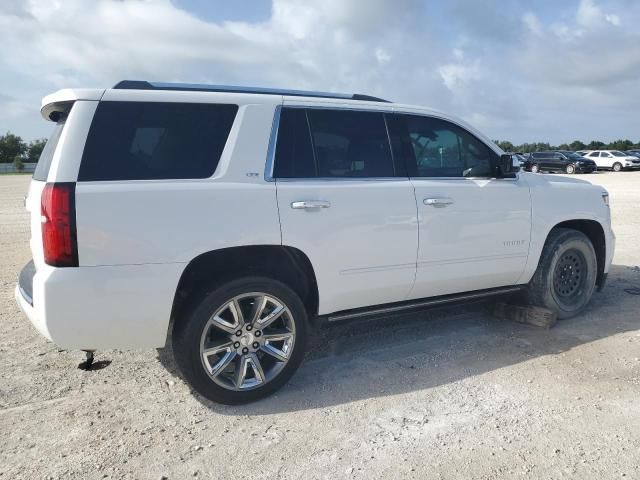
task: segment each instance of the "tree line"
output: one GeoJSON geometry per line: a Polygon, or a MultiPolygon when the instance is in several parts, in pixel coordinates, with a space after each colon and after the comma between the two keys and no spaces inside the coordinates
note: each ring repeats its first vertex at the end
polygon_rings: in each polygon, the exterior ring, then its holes
{"type": "Polygon", "coordinates": [[[13,163],[18,171],[24,170],[24,163],[28,163],[37,162],[46,143],[46,139],[37,139],[27,143],[21,137],[9,132],[0,137],[0,163],[13,163]]]}
{"type": "MultiPolygon", "coordinates": [[[[640,149],[640,141],[635,143],[627,139],[623,140],[622,139],[607,143],[594,140],[587,144],[580,141],[576,140],[568,144],[561,144],[557,146],[542,142],[526,143],[515,145],[512,142],[500,140],[495,140],[495,142],[500,148],[506,152],[518,152],[527,153],[539,151],[558,150],[598,150],[603,149],[623,151],[633,149],[640,149]]],[[[27,143],[21,137],[9,132],[0,137],[0,163],[13,163],[20,172],[24,167],[24,163],[28,163],[37,162],[46,143],[46,139],[36,139],[27,143]]]]}
{"type": "Polygon", "coordinates": [[[516,152],[527,153],[540,151],[559,150],[568,150],[572,151],[583,150],[617,150],[624,151],[634,149],[640,149],[640,141],[635,143],[627,139],[624,140],[620,139],[609,143],[594,140],[587,144],[580,141],[576,140],[568,144],[564,143],[557,146],[542,142],[526,143],[515,145],[508,141],[495,140],[495,142],[500,148],[506,152],[516,152]]]}

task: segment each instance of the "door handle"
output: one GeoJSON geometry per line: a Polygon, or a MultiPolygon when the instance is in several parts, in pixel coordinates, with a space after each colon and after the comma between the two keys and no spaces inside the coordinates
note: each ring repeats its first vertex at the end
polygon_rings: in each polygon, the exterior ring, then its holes
{"type": "Polygon", "coordinates": [[[447,206],[454,203],[453,199],[446,197],[440,197],[436,198],[425,198],[423,201],[424,204],[438,208],[446,207],[447,206]]]}
{"type": "Polygon", "coordinates": [[[313,209],[328,208],[332,205],[328,201],[316,200],[305,200],[303,201],[298,201],[291,203],[291,209],[313,209]]]}

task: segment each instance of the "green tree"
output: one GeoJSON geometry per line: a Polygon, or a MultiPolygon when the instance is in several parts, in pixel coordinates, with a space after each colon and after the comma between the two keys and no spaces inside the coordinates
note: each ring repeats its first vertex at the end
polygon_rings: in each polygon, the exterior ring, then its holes
{"type": "Polygon", "coordinates": [[[606,146],[604,142],[592,140],[587,146],[588,149],[597,150],[601,149],[606,146]]]}
{"type": "Polygon", "coordinates": [[[586,145],[582,142],[578,140],[575,140],[569,144],[569,149],[575,151],[580,150],[584,150],[586,149],[586,145]]]}
{"type": "Polygon", "coordinates": [[[6,135],[0,136],[0,163],[12,163],[16,156],[22,156],[26,153],[27,146],[21,137],[15,135],[7,131],[6,135]]]}
{"type": "Polygon", "coordinates": [[[607,148],[614,150],[619,150],[624,151],[633,148],[633,144],[634,143],[627,139],[624,140],[620,139],[610,143],[607,148]]]}
{"type": "Polygon", "coordinates": [[[45,139],[37,139],[30,142],[27,148],[26,161],[32,163],[37,162],[43,150],[47,140],[45,139]]]}
{"type": "Polygon", "coordinates": [[[513,144],[512,143],[508,141],[504,141],[496,140],[495,142],[503,151],[508,152],[513,152],[515,148],[513,144]]]}
{"type": "Polygon", "coordinates": [[[22,172],[24,169],[24,163],[22,157],[23,156],[18,155],[14,157],[13,163],[15,168],[18,172],[22,172]]]}

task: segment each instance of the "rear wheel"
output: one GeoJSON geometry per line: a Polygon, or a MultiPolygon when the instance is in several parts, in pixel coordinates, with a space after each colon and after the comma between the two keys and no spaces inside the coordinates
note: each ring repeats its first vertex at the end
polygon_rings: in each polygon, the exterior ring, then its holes
{"type": "Polygon", "coordinates": [[[533,164],[531,167],[531,172],[534,173],[539,173],[539,166],[537,164],[533,164]]]}
{"type": "Polygon", "coordinates": [[[305,308],[297,294],[283,283],[263,277],[248,277],[232,281],[211,291],[195,308],[190,315],[177,324],[173,339],[173,347],[177,365],[186,380],[200,394],[213,401],[228,404],[242,404],[265,397],[284,385],[297,369],[303,358],[307,334],[307,317],[305,308]]]}
{"type": "Polygon", "coordinates": [[[551,231],[545,245],[536,271],[526,292],[530,304],[547,308],[556,312],[560,319],[569,318],[582,312],[590,300],[594,291],[597,274],[597,263],[595,251],[591,242],[583,233],[575,230],[558,228],[551,231]]]}
{"type": "Polygon", "coordinates": [[[567,174],[574,174],[576,170],[575,171],[575,166],[571,164],[570,164],[566,166],[565,170],[567,174]]]}
{"type": "Polygon", "coordinates": [[[615,172],[620,172],[622,169],[623,168],[621,163],[617,162],[613,164],[612,169],[615,172]]]}

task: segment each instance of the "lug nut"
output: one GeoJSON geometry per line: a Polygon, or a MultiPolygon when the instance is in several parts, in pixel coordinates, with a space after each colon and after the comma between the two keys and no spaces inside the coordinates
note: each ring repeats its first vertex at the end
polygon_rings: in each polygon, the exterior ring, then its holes
{"type": "Polygon", "coordinates": [[[253,344],[253,348],[255,349],[259,348],[259,344],[258,342],[254,342],[253,344]]]}
{"type": "Polygon", "coordinates": [[[251,325],[247,325],[246,328],[247,331],[251,331],[252,330],[252,326],[251,325]]]}
{"type": "Polygon", "coordinates": [[[236,331],[235,335],[237,336],[241,336],[243,332],[241,331],[243,330],[240,330],[236,331]]]}
{"type": "Polygon", "coordinates": [[[244,354],[247,354],[249,351],[250,350],[246,347],[245,346],[242,350],[243,355],[244,354]]]}
{"type": "Polygon", "coordinates": [[[235,342],[233,345],[236,349],[240,347],[240,343],[239,342],[235,342]]]}
{"type": "Polygon", "coordinates": [[[254,334],[255,337],[259,337],[261,336],[261,332],[260,330],[256,330],[254,334]]]}

